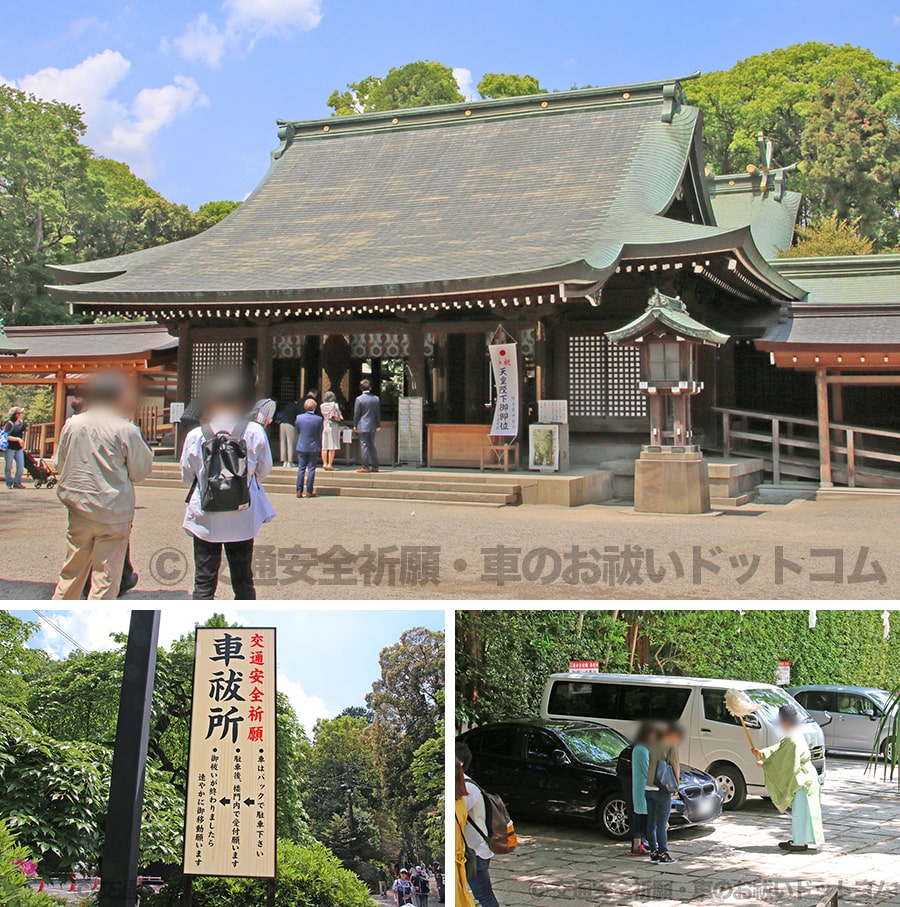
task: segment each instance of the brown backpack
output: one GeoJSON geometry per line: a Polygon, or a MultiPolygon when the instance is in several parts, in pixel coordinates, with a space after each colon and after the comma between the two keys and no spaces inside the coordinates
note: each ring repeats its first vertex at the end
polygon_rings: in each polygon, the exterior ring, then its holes
{"type": "Polygon", "coordinates": [[[483,830],[469,817],[468,822],[484,840],[494,854],[507,854],[513,852],[517,845],[517,837],[514,826],[504,801],[497,795],[489,793],[478,788],[483,798],[485,809],[485,824],[487,830],[483,830]]]}

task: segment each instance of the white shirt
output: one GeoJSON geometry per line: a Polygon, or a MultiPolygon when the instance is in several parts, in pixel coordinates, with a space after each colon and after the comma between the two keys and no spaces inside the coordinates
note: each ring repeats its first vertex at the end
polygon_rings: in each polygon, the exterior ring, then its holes
{"type": "MultiPolygon", "coordinates": [[[[250,420],[243,435],[247,446],[247,473],[250,495],[250,506],[243,511],[207,513],[200,508],[200,490],[204,480],[202,456],[202,426],[195,427],[186,437],[181,459],[182,481],[190,483],[196,479],[197,483],[186,509],[183,527],[188,534],[210,542],[223,542],[244,541],[256,537],[262,524],[270,522],[276,514],[259,481],[270,473],[273,463],[268,439],[262,426],[250,420]]],[[[214,433],[232,431],[238,419],[214,420],[210,425],[214,433]]]]}
{"type": "MultiPolygon", "coordinates": [[[[469,819],[482,831],[489,836],[491,832],[486,826],[486,815],[484,798],[480,788],[467,776],[465,777],[467,792],[463,799],[465,803],[469,819]]],[[[485,840],[467,820],[464,832],[466,844],[482,859],[489,860],[495,855],[485,840]]]]}

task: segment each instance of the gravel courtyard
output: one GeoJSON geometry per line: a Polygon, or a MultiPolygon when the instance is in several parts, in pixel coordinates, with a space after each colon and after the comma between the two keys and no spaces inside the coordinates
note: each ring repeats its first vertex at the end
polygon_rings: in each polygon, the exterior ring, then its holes
{"type": "MultiPolygon", "coordinates": [[[[624,506],[589,505],[571,509],[547,506],[492,508],[322,496],[308,501],[281,494],[271,496],[278,515],[257,538],[255,569],[260,599],[457,598],[526,599],[896,599],[900,590],[900,497],[843,498],[763,506],[751,505],[713,515],[685,517],[640,515],[624,506]]],[[[0,490],[3,536],[0,594],[4,599],[49,599],[64,552],[65,512],[52,490],[27,488],[22,491],[0,490]]],[[[192,577],[191,544],[181,527],[184,494],[173,489],[140,487],[131,550],[141,583],[128,599],[188,598],[192,577]]],[[[232,593],[225,579],[218,594],[227,599],[232,593]]]]}
{"type": "Polygon", "coordinates": [[[589,825],[561,821],[553,823],[515,820],[520,844],[514,855],[494,857],[492,873],[495,891],[502,907],[539,907],[561,903],[648,907],[723,907],[730,904],[759,907],[789,902],[800,907],[813,907],[831,886],[840,888],[840,905],[900,905],[900,795],[895,784],[865,771],[865,760],[829,755],[827,783],[823,791],[823,810],[827,843],[818,854],[786,854],[777,848],[777,842],[790,837],[790,818],[780,817],[770,802],[752,797],[741,810],[727,813],[713,825],[675,832],[670,836],[670,850],[678,863],[661,867],[627,856],[627,844],[609,841],[589,825]]]}

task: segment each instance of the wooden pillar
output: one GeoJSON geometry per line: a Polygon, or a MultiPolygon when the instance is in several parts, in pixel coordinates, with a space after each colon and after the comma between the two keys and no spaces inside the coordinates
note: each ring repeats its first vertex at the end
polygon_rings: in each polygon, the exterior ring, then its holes
{"type": "Polygon", "coordinates": [[[818,416],[818,428],[820,455],[820,485],[825,488],[833,487],[832,476],[829,407],[828,385],[826,381],[827,372],[825,366],[819,366],[816,370],[817,404],[818,416]]]}
{"type": "Polygon", "coordinates": [[[56,375],[56,379],[54,389],[54,452],[57,450],[66,416],[66,371],[59,371],[56,375]]]}
{"type": "MultiPolygon", "coordinates": [[[[178,402],[187,404],[191,400],[192,366],[192,351],[191,326],[189,322],[182,322],[178,327],[177,376],[177,382],[176,397],[178,402]]],[[[179,461],[186,432],[180,423],[176,425],[174,459],[179,461]]]]}
{"type": "MultiPolygon", "coordinates": [[[[843,423],[844,419],[843,396],[843,389],[841,384],[836,383],[831,385],[831,401],[833,421],[837,423],[843,423]]],[[[837,375],[841,373],[837,371],[832,373],[837,375]]]]}
{"type": "Polygon", "coordinates": [[[256,390],[258,398],[271,397],[273,380],[273,358],[271,325],[267,323],[258,326],[256,330],[256,355],[257,375],[256,390]]]}

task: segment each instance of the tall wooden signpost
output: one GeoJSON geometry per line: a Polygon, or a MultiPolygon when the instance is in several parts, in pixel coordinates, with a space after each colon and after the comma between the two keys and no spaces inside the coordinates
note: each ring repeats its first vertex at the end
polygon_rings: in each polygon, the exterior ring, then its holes
{"type": "Polygon", "coordinates": [[[160,611],[134,610],[131,615],[116,731],[105,839],[101,867],[102,878],[99,897],[101,907],[132,907],[136,903],[142,804],[160,617],[160,611]]]}
{"type": "Polygon", "coordinates": [[[275,648],[276,632],[274,628],[198,628],[196,634],[188,773],[183,871],[188,881],[194,876],[237,877],[267,879],[269,906],[274,907],[276,866],[275,791],[276,781],[275,648]]]}

